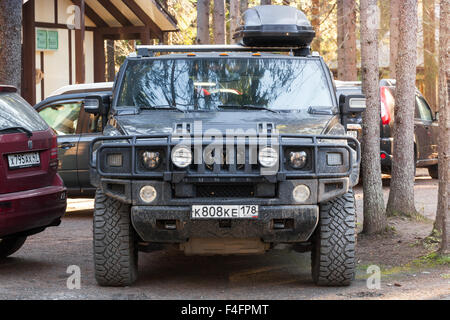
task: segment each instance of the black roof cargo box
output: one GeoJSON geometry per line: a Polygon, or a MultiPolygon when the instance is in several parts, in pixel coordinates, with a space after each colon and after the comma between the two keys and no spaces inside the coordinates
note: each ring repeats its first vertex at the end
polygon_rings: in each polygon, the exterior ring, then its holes
{"type": "Polygon", "coordinates": [[[313,28],[303,12],[293,7],[288,6],[270,5],[251,7],[242,14],[240,25],[233,36],[236,39],[243,45],[248,46],[288,46],[309,47],[315,35],[313,28]]]}

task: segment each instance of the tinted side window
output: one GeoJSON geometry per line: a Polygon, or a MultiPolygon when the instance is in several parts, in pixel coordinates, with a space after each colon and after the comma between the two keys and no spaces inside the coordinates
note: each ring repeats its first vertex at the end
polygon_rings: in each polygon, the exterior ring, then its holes
{"type": "Polygon", "coordinates": [[[23,127],[29,130],[34,131],[42,131],[48,129],[48,125],[41,119],[36,111],[21,97],[16,93],[7,93],[5,94],[0,94],[0,130],[9,128],[14,127],[23,127]]]}
{"type": "Polygon", "coordinates": [[[432,121],[433,119],[431,111],[428,105],[424,99],[422,97],[416,96],[416,99],[417,107],[420,119],[427,121],[432,121]]]}
{"type": "Polygon", "coordinates": [[[68,103],[54,104],[46,107],[39,112],[41,116],[48,124],[51,127],[55,130],[58,135],[66,135],[75,134],[77,129],[78,121],[82,103],[80,102],[70,102],[68,103]]]}

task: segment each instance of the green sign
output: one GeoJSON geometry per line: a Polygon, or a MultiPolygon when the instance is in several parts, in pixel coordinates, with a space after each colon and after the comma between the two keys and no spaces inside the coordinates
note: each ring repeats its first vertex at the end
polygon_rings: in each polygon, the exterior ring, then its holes
{"type": "Polygon", "coordinates": [[[58,48],[58,31],[47,31],[47,39],[48,49],[53,50],[57,50],[58,48]]]}
{"type": "Polygon", "coordinates": [[[36,46],[37,50],[57,50],[58,48],[58,31],[37,29],[36,32],[36,46]]]}
{"type": "Polygon", "coordinates": [[[36,29],[36,45],[38,50],[46,50],[48,46],[47,43],[47,31],[38,29],[37,31],[36,29]]]}

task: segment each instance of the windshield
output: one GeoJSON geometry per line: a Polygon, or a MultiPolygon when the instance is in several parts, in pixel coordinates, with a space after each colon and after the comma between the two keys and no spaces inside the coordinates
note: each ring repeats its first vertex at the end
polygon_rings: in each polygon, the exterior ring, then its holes
{"type": "Polygon", "coordinates": [[[48,129],[48,125],[41,118],[35,110],[22,98],[16,93],[7,93],[5,94],[0,94],[0,130],[5,130],[9,128],[14,128],[21,127],[30,131],[40,131],[48,129]]]}
{"type": "Polygon", "coordinates": [[[326,76],[321,64],[320,60],[288,57],[278,58],[210,58],[130,60],[125,73],[123,82],[119,94],[117,107],[160,108],[170,108],[185,111],[210,111],[226,109],[245,109],[249,110],[262,109],[269,109],[275,111],[295,111],[306,110],[310,107],[332,108],[333,104],[326,76]]]}

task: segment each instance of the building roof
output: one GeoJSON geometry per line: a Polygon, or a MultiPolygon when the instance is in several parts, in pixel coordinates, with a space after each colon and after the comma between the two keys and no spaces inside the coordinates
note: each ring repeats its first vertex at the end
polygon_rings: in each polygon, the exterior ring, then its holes
{"type": "MultiPolygon", "coordinates": [[[[156,33],[163,32],[178,31],[177,20],[166,11],[157,0],[85,0],[85,4],[86,16],[98,27],[136,27],[149,26],[156,33]]],[[[76,5],[78,1],[72,0],[76,5]]]]}

